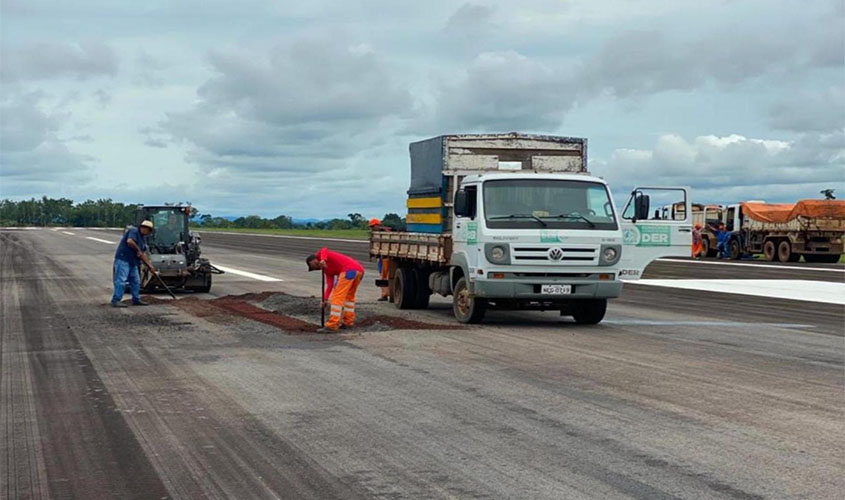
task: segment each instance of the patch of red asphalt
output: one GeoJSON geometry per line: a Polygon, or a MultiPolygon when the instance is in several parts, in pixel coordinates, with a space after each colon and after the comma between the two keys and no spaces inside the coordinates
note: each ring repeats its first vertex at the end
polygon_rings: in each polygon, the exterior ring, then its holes
{"type": "Polygon", "coordinates": [[[292,332],[315,333],[319,326],[288,316],[271,311],[267,311],[242,300],[227,300],[223,301],[219,301],[213,305],[240,316],[274,326],[287,332],[292,332]]]}
{"type": "MultiPolygon", "coordinates": [[[[168,305],[177,307],[195,316],[211,320],[224,321],[232,315],[250,319],[273,326],[289,334],[306,333],[317,333],[318,325],[276,312],[263,309],[251,303],[265,300],[270,296],[279,292],[262,292],[220,297],[215,299],[207,300],[202,300],[195,297],[187,297],[176,300],[165,300],[152,296],[145,296],[144,300],[151,304],[168,305]]],[[[384,315],[365,317],[357,323],[356,327],[362,328],[380,324],[396,330],[454,330],[465,328],[458,325],[441,325],[421,322],[404,318],[384,315]]]]}

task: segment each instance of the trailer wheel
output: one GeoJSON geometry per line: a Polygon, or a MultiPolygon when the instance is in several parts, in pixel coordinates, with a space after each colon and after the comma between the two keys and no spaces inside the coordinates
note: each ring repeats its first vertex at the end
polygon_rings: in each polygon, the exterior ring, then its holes
{"type": "Polygon", "coordinates": [[[592,325],[600,323],[606,314],[607,304],[607,299],[585,299],[583,300],[576,300],[572,301],[572,315],[576,323],[588,325],[592,325]]]}
{"type": "Polygon", "coordinates": [[[742,253],[739,241],[735,239],[730,242],[729,247],[729,256],[731,260],[738,260],[742,257],[742,253]]]}
{"type": "Polygon", "coordinates": [[[429,305],[431,294],[431,292],[428,286],[428,276],[426,272],[418,269],[413,270],[415,284],[416,284],[414,309],[427,309],[429,305]]]}
{"type": "Polygon", "coordinates": [[[408,268],[399,268],[396,272],[393,284],[394,305],[399,309],[413,309],[416,302],[417,289],[415,276],[413,270],[408,268]]]}
{"type": "Polygon", "coordinates": [[[474,297],[470,294],[468,287],[466,278],[461,277],[456,284],[453,294],[453,312],[456,318],[460,323],[471,324],[481,323],[486,311],[487,303],[485,299],[474,297]]]}
{"type": "Polygon", "coordinates": [[[763,252],[766,260],[771,261],[777,261],[778,259],[777,247],[774,240],[766,240],[763,246],[763,252]]]}
{"type": "Polygon", "coordinates": [[[781,240],[778,246],[778,257],[781,262],[797,262],[800,258],[800,254],[793,252],[791,244],[789,240],[781,240]]]}

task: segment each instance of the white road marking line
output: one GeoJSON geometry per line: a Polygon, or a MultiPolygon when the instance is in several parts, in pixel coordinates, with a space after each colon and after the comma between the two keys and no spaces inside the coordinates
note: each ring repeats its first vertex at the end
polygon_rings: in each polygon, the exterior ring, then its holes
{"type": "Polygon", "coordinates": [[[60,231],[64,234],[69,235],[75,235],[75,233],[67,231],[60,231]]]}
{"type": "Polygon", "coordinates": [[[238,275],[250,278],[261,281],[270,282],[280,282],[284,280],[264,275],[249,272],[229,267],[225,267],[220,265],[215,262],[213,265],[219,269],[227,273],[238,275]]]}
{"type": "Polygon", "coordinates": [[[610,320],[606,319],[601,322],[604,324],[611,324],[623,326],[705,326],[718,327],[722,326],[727,327],[747,327],[751,325],[758,326],[767,326],[783,328],[815,328],[814,325],[784,323],[757,323],[729,321],[678,321],[646,320],[610,320]]]}
{"type": "Polygon", "coordinates": [[[636,281],[631,281],[626,284],[695,290],[785,299],[834,304],[845,305],[845,283],[840,283],[804,280],[783,280],[703,279],[696,280],[684,279],[643,279],[636,281]]]}
{"type": "Polygon", "coordinates": [[[680,260],[669,258],[660,258],[655,259],[662,262],[669,262],[679,264],[698,264],[721,265],[727,265],[749,267],[754,267],[778,269],[785,269],[809,271],[832,272],[845,272],[845,268],[829,268],[793,266],[783,265],[758,264],[731,262],[708,261],[702,260],[680,260]]]}
{"type": "Polygon", "coordinates": [[[258,233],[249,233],[235,232],[219,231],[196,229],[201,235],[203,232],[208,233],[232,235],[237,235],[258,236],[279,238],[292,239],[331,241],[349,242],[352,243],[369,244],[368,240],[352,239],[344,239],[328,237],[295,236],[287,235],[266,234],[258,233]]]}
{"type": "Polygon", "coordinates": [[[118,243],[116,242],[107,240],[91,237],[86,237],[86,239],[87,239],[100,242],[102,243],[111,244],[113,245],[118,243]]]}

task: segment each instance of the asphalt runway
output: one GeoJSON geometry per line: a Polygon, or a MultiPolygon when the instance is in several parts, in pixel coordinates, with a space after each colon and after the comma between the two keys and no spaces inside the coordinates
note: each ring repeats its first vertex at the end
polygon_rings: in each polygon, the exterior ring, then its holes
{"type": "MultiPolygon", "coordinates": [[[[112,256],[119,233],[84,229],[0,230],[0,498],[440,498],[837,498],[845,488],[845,378],[845,306],[830,303],[631,284],[610,307],[604,324],[586,328],[551,313],[491,313],[486,323],[461,330],[396,330],[338,336],[290,336],[264,324],[236,318],[216,320],[164,305],[123,309],[108,308],[112,256]]],[[[203,232],[205,256],[232,271],[218,277],[206,299],[249,292],[276,291],[308,297],[319,293],[319,274],[305,272],[304,257],[323,245],[361,258],[367,251],[362,243],[278,238],[203,232]]],[[[660,261],[647,268],[645,280],[766,280],[843,287],[843,266],[767,265],[660,261]]],[[[447,299],[434,299],[429,310],[412,313],[428,323],[451,323],[451,308],[447,299]]],[[[359,302],[393,315],[392,306],[375,302],[379,291],[364,284],[359,302]]]]}

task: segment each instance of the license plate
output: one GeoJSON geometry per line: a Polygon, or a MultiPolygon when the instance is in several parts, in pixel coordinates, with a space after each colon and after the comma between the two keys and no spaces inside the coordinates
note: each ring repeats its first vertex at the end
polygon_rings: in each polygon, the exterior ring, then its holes
{"type": "Polygon", "coordinates": [[[541,285],[541,294],[560,295],[571,294],[572,285],[541,285]]]}

